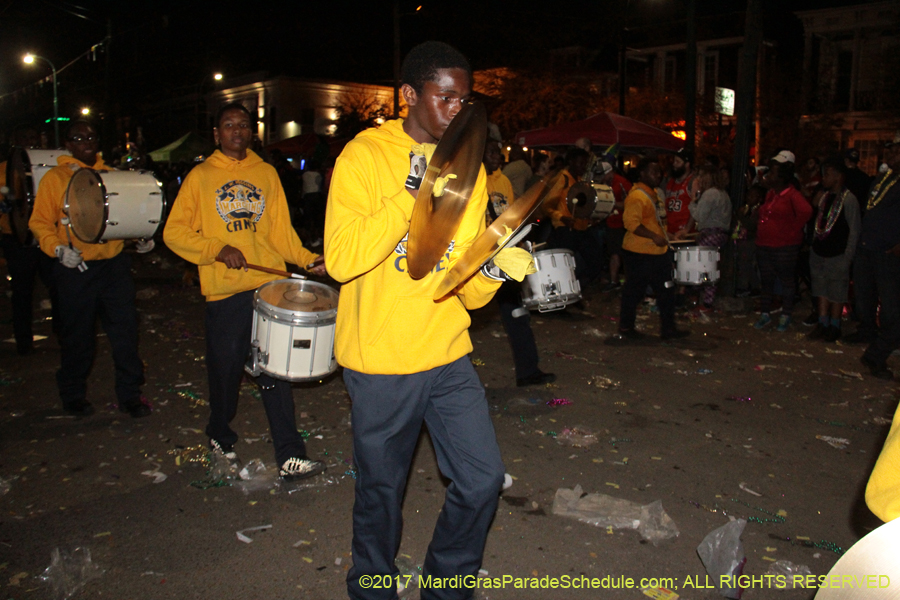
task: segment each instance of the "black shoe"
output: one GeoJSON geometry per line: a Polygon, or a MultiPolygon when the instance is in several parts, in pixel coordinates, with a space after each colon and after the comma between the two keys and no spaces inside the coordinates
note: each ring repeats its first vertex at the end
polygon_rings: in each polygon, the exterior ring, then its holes
{"type": "Polygon", "coordinates": [[[674,329],[672,330],[661,333],[660,339],[664,341],[684,338],[690,335],[691,331],[674,329]]]}
{"type": "Polygon", "coordinates": [[[325,471],[326,467],[323,462],[309,459],[304,457],[292,457],[285,461],[281,466],[279,475],[282,479],[289,480],[299,480],[309,478],[317,475],[325,471]]]}
{"type": "Polygon", "coordinates": [[[242,462],[234,450],[233,445],[225,445],[220,443],[214,439],[209,439],[209,445],[211,452],[226,460],[233,469],[240,469],[242,465],[242,462]]]}
{"type": "Polygon", "coordinates": [[[842,340],[843,343],[852,344],[869,344],[875,341],[875,336],[871,335],[867,335],[858,331],[843,337],[842,340]]]}
{"type": "Polygon", "coordinates": [[[637,341],[641,341],[647,339],[647,335],[640,332],[635,329],[629,329],[627,330],[619,330],[615,336],[618,339],[622,340],[637,341]]]}
{"type": "Polygon", "coordinates": [[[819,322],[817,322],[815,328],[806,335],[806,338],[810,340],[816,340],[825,339],[827,335],[830,328],[826,326],[819,322]]]}
{"type": "Polygon", "coordinates": [[[822,339],[826,342],[831,343],[835,342],[841,338],[841,327],[827,326],[826,330],[822,339]]]}
{"type": "Polygon", "coordinates": [[[539,370],[538,372],[528,377],[522,378],[516,380],[517,387],[523,387],[537,385],[542,385],[552,383],[557,379],[554,373],[546,373],[539,370]]]}
{"type": "Polygon", "coordinates": [[[893,378],[893,373],[883,363],[879,364],[864,354],[860,359],[860,362],[870,370],[871,375],[879,379],[891,381],[893,378]]]}
{"type": "Polygon", "coordinates": [[[92,415],[96,412],[94,408],[87,400],[80,400],[64,405],[64,411],[68,414],[78,417],[84,417],[92,415]]]}
{"type": "Polygon", "coordinates": [[[807,326],[813,326],[819,323],[819,316],[818,311],[814,310],[803,320],[803,324],[807,326]]]}
{"type": "Polygon", "coordinates": [[[152,411],[150,407],[142,402],[136,404],[124,406],[120,405],[119,409],[121,412],[129,414],[133,418],[142,418],[150,415],[152,411]]]}

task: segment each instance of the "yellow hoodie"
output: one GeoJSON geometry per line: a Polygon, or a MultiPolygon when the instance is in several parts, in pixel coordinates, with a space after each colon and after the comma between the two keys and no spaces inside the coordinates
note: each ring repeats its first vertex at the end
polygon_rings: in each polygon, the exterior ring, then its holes
{"type": "Polygon", "coordinates": [[[64,212],[66,191],[73,174],[81,168],[89,167],[95,170],[109,170],[98,153],[95,164],[88,165],[68,155],[57,157],[58,166],[48,171],[41,179],[35,200],[32,214],[29,221],[29,227],[40,244],[41,250],[48,255],[55,258],[55,248],[60,245],[69,245],[70,239],[73,246],[82,251],[82,256],[85,261],[101,260],[113,258],[121,252],[124,245],[123,240],[115,240],[100,244],[91,244],[80,241],[73,233],[67,236],[67,227],[60,222],[66,216],[64,212]]]}
{"type": "Polygon", "coordinates": [[[332,277],[343,283],[337,313],[335,356],[341,365],[366,374],[412,374],[447,364],[473,351],[467,328],[471,323],[466,309],[479,308],[489,301],[501,283],[479,274],[474,275],[455,296],[438,303],[432,299],[437,287],[449,269],[484,229],[487,200],[484,168],[481,169],[458,231],[445,256],[428,275],[419,280],[412,279],[406,271],[406,241],[414,200],[404,186],[410,165],[409,152],[415,141],[404,132],[401,120],[391,120],[380,128],[365,130],[347,145],[337,160],[332,179],[327,206],[324,242],[327,269],[332,277]]]}
{"type": "Polygon", "coordinates": [[[885,522],[900,518],[900,406],[895,413],[889,433],[868,482],[865,494],[866,503],[872,512],[885,522]]]}
{"type": "Polygon", "coordinates": [[[208,301],[221,300],[237,293],[255,289],[268,281],[277,280],[279,276],[253,270],[229,269],[215,258],[227,244],[240,250],[249,264],[285,270],[285,261],[301,266],[311,263],[317,256],[304,248],[291,224],[286,198],[275,169],[249,149],[246,158],[240,161],[228,157],[217,150],[203,163],[195,167],[187,176],[174,203],[163,233],[164,242],[176,253],[188,261],[199,265],[201,291],[208,301]]]}
{"type": "Polygon", "coordinates": [[[640,182],[634,185],[625,200],[625,206],[623,214],[623,220],[625,232],[622,248],[632,252],[643,254],[658,255],[665,254],[668,250],[667,246],[658,246],[650,239],[636,235],[634,231],[640,224],[652,232],[665,236],[665,209],[655,190],[640,182]]]}

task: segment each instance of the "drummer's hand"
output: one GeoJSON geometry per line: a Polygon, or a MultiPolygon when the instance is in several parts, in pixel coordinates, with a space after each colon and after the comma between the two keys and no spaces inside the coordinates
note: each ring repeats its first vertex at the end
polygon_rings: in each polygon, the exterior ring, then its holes
{"type": "Polygon", "coordinates": [[[680,240],[685,238],[687,234],[686,230],[684,228],[680,228],[672,237],[676,240],[680,240]]]}
{"type": "Polygon", "coordinates": [[[224,263],[227,268],[236,269],[243,268],[247,271],[247,263],[243,254],[240,250],[229,245],[226,245],[220,252],[216,258],[216,260],[224,263]]]}
{"type": "Polygon", "coordinates": [[[560,220],[565,226],[570,227],[574,227],[575,221],[576,220],[572,217],[568,216],[563,216],[559,218],[561,219],[560,220]]]}
{"type": "Polygon", "coordinates": [[[660,247],[664,247],[668,245],[668,242],[665,236],[658,234],[654,234],[654,236],[652,239],[655,244],[660,247]]]}
{"type": "Polygon", "coordinates": [[[319,276],[323,276],[327,274],[324,255],[320,255],[309,265],[307,265],[306,270],[312,274],[319,276]]]}

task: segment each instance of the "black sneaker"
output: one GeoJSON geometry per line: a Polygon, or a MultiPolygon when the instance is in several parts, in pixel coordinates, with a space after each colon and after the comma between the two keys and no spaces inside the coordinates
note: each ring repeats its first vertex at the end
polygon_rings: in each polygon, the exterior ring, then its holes
{"type": "Polygon", "coordinates": [[[289,480],[301,480],[315,476],[325,471],[326,467],[323,462],[309,459],[304,457],[291,457],[282,464],[280,470],[279,475],[282,479],[289,480]]]}
{"type": "Polygon", "coordinates": [[[95,410],[91,403],[83,399],[71,403],[65,404],[63,408],[66,413],[77,417],[86,417],[94,414],[95,410]]]}
{"type": "Polygon", "coordinates": [[[813,326],[819,323],[819,316],[818,311],[814,310],[802,321],[803,325],[808,326],[813,326]]]}
{"type": "Polygon", "coordinates": [[[674,329],[673,330],[662,332],[659,338],[664,341],[684,338],[690,335],[691,331],[674,329]]]}
{"type": "Polygon", "coordinates": [[[807,339],[812,340],[816,340],[825,339],[828,332],[829,328],[820,322],[818,322],[814,328],[806,336],[807,339]]]}
{"type": "Polygon", "coordinates": [[[537,385],[542,385],[552,383],[556,380],[555,374],[543,372],[539,370],[538,372],[528,377],[522,378],[516,380],[517,387],[523,387],[537,385]]]}
{"type": "Polygon", "coordinates": [[[142,418],[148,416],[152,413],[150,406],[141,401],[136,402],[138,403],[126,405],[120,405],[119,408],[121,412],[129,414],[133,418],[142,418]]]}
{"type": "Polygon", "coordinates": [[[210,438],[209,445],[211,452],[227,460],[230,465],[238,470],[242,466],[242,462],[234,450],[233,445],[225,445],[220,443],[216,440],[210,438]]]}
{"type": "Polygon", "coordinates": [[[889,381],[893,380],[893,372],[887,368],[885,364],[878,364],[866,355],[864,353],[860,359],[861,363],[869,369],[871,374],[876,378],[889,381]]]}
{"type": "Polygon", "coordinates": [[[628,329],[626,330],[619,330],[615,335],[616,339],[631,341],[640,341],[645,340],[648,336],[634,329],[628,329]]]}

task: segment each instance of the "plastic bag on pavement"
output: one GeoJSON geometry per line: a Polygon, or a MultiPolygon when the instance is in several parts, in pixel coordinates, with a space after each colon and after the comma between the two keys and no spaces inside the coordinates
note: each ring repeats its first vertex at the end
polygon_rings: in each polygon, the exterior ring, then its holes
{"type": "Polygon", "coordinates": [[[728,598],[739,600],[743,591],[737,584],[737,579],[742,573],[746,558],[740,536],[747,522],[743,519],[737,519],[710,532],[696,549],[708,573],[719,586],[719,593],[728,598]],[[721,584],[728,581],[731,586],[721,584]]]}
{"type": "Polygon", "coordinates": [[[599,438],[589,429],[580,425],[570,428],[565,428],[557,434],[556,441],[561,445],[585,448],[597,443],[599,438]]]}
{"type": "Polygon", "coordinates": [[[51,563],[38,578],[47,583],[53,588],[53,597],[57,600],[68,600],[72,598],[82,589],[86,582],[99,577],[103,573],[102,569],[92,562],[89,548],[78,547],[70,551],[64,549],[56,548],[51,552],[51,563]]]}
{"type": "Polygon", "coordinates": [[[767,574],[778,576],[784,576],[786,585],[783,589],[791,589],[798,586],[803,587],[807,576],[812,574],[808,566],[804,565],[798,565],[786,560],[778,560],[770,565],[767,574]],[[797,586],[795,586],[794,577],[797,576],[803,578],[797,582],[797,586]]]}
{"type": "Polygon", "coordinates": [[[268,469],[262,460],[258,459],[253,459],[243,466],[238,473],[238,477],[234,481],[232,485],[247,494],[253,492],[267,489],[271,489],[276,485],[277,474],[275,469],[268,469]]]}
{"type": "Polygon", "coordinates": [[[676,537],[679,533],[675,524],[663,509],[661,501],[657,500],[649,505],[643,506],[637,503],[599,493],[585,494],[579,484],[573,489],[561,488],[557,490],[552,509],[553,514],[575,518],[581,521],[600,527],[611,527],[615,529],[637,529],[642,537],[656,545],[662,540],[676,537]]]}

